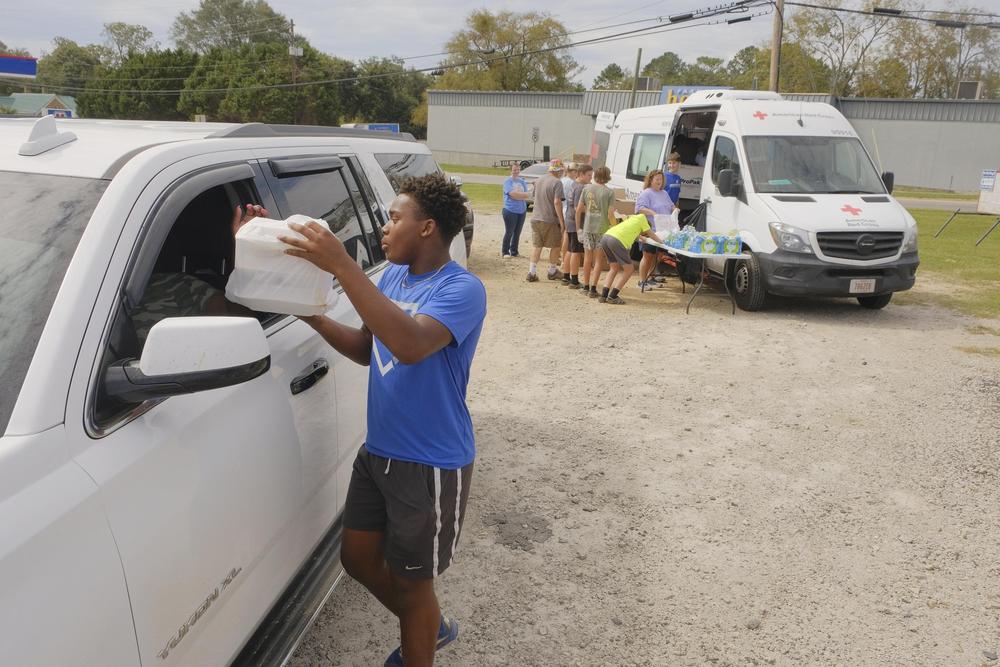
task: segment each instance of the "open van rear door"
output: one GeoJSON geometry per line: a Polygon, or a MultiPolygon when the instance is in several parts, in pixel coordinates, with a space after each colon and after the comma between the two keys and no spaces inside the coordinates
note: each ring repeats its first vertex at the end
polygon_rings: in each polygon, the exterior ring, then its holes
{"type": "Polygon", "coordinates": [[[597,168],[606,165],[606,161],[610,138],[614,123],[615,115],[609,112],[599,112],[595,123],[590,154],[592,167],[597,168]]]}

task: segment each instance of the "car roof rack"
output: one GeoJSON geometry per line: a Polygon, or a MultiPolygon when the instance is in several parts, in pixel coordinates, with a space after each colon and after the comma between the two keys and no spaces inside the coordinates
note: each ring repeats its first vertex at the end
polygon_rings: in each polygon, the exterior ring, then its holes
{"type": "Polygon", "coordinates": [[[252,123],[247,123],[241,125],[225,129],[209,135],[209,138],[255,138],[278,137],[355,137],[393,139],[415,142],[415,138],[409,133],[393,133],[382,131],[349,128],[303,125],[295,125],[252,123]]]}

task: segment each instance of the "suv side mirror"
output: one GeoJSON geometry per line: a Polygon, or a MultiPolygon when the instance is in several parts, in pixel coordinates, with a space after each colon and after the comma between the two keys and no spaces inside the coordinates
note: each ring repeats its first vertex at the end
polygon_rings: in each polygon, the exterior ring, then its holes
{"type": "Polygon", "coordinates": [[[894,172],[887,171],[882,173],[882,180],[885,186],[888,193],[891,194],[894,188],[894,172]]]}
{"type": "Polygon", "coordinates": [[[109,366],[105,375],[105,393],[128,402],[139,402],[241,384],[264,374],[270,367],[269,347],[260,324],[256,319],[239,317],[180,317],[164,319],[152,327],[147,338],[140,360],[125,360],[109,366]]]}
{"type": "Polygon", "coordinates": [[[722,169],[717,176],[718,181],[717,185],[721,195],[725,197],[737,196],[739,187],[734,170],[730,169],[722,169]]]}

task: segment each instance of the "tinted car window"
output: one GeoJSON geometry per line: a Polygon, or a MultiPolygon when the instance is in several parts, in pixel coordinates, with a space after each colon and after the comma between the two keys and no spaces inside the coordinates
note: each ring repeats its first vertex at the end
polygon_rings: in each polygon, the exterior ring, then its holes
{"type": "Polygon", "coordinates": [[[394,190],[398,192],[403,181],[410,177],[417,177],[432,173],[438,173],[440,170],[432,155],[411,153],[407,154],[397,153],[374,154],[376,159],[385,172],[394,190]]]}
{"type": "Polygon", "coordinates": [[[716,141],[713,155],[712,174],[712,182],[717,184],[719,172],[724,169],[729,169],[735,172],[735,176],[739,179],[740,173],[739,159],[735,143],[727,137],[719,136],[716,141]]]}
{"type": "Polygon", "coordinates": [[[334,170],[313,174],[276,179],[277,190],[275,194],[279,201],[283,217],[298,214],[325,220],[332,231],[344,244],[348,252],[366,270],[373,262],[367,242],[359,220],[359,216],[341,170],[334,170]]]}
{"type": "Polygon", "coordinates": [[[5,431],[41,333],[74,251],[93,211],[108,185],[109,181],[59,176],[0,172],[0,199],[4,207],[4,215],[0,217],[0,359],[3,369],[3,381],[0,385],[0,435],[5,431]]]}

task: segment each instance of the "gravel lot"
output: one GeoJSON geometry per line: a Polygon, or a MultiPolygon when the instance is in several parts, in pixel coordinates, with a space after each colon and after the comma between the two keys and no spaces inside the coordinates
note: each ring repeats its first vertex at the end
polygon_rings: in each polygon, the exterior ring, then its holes
{"type": "MultiPolygon", "coordinates": [[[[473,371],[469,399],[480,449],[458,561],[438,582],[442,608],[461,622],[461,638],[439,656],[438,665],[997,665],[1000,637],[1000,355],[1000,322],[972,320],[934,307],[892,304],[881,312],[866,311],[850,300],[817,302],[781,300],[762,313],[731,312],[723,293],[701,295],[686,316],[677,282],[641,296],[632,285],[623,294],[626,306],[605,306],[551,282],[525,283],[527,259],[499,259],[500,217],[480,215],[471,265],[489,290],[489,313],[473,371]]],[[[395,620],[352,580],[339,586],[291,664],[377,665],[399,641],[395,620]]]]}

